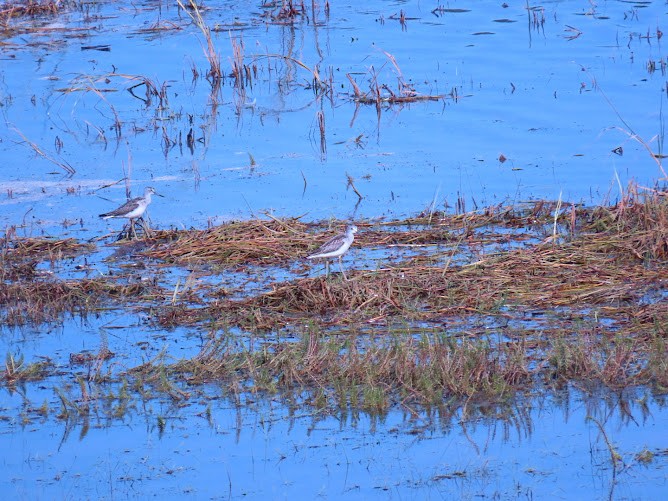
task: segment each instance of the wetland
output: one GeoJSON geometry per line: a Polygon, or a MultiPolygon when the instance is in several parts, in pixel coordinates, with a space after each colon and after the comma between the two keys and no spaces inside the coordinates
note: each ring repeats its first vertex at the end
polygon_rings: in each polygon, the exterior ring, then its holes
{"type": "Polygon", "coordinates": [[[0,349],[5,359],[0,381],[3,489],[15,499],[175,497],[212,498],[533,498],[660,499],[666,490],[668,354],[668,228],[663,107],[668,96],[663,31],[667,4],[660,2],[366,2],[142,2],[107,1],[1,3],[0,146],[5,166],[0,175],[0,349]],[[352,221],[359,230],[343,261],[346,275],[304,258],[352,221]],[[149,186],[157,192],[136,235],[123,231],[124,220],[99,218],[149,186]]]}

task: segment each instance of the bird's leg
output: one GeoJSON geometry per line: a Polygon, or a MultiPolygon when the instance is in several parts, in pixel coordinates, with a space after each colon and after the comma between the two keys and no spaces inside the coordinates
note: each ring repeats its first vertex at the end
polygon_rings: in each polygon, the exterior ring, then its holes
{"type": "Polygon", "coordinates": [[[343,267],[342,264],[342,256],[340,256],[338,257],[341,273],[342,271],[343,276],[346,281],[348,280],[343,267]]]}
{"type": "Polygon", "coordinates": [[[325,261],[326,269],[326,278],[330,277],[329,276],[329,260],[326,259],[325,261]]]}
{"type": "Polygon", "coordinates": [[[132,223],[133,225],[132,219],[130,219],[129,222],[125,223],[121,231],[118,235],[117,240],[131,239],[132,223]]]}
{"type": "Polygon", "coordinates": [[[141,226],[145,234],[145,236],[149,236],[151,232],[150,228],[148,224],[144,218],[143,219],[143,216],[139,218],[141,221],[141,226]]]}

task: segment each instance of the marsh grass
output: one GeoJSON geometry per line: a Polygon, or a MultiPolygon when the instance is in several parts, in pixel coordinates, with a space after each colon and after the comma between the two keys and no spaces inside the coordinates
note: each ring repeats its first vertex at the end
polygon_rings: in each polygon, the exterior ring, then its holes
{"type": "MultiPolygon", "coordinates": [[[[0,321],[5,328],[61,322],[67,316],[85,317],[110,309],[133,308],[161,328],[181,327],[210,332],[198,355],[173,360],[163,352],[135,367],[125,367],[104,344],[97,352],[70,353],[69,366],[53,362],[48,354],[38,361],[27,361],[21,353],[6,353],[0,385],[29,399],[21,386],[62,378],[53,385],[60,407],[45,403],[28,411],[24,422],[51,414],[67,422],[68,434],[74,423],[82,423],[82,437],[92,421],[124,420],[134,412],[150,413],[149,399],[169,401],[155,421],[162,434],[172,413],[194,402],[206,402],[202,415],[211,423],[211,403],[221,392],[239,407],[259,396],[312,410],[314,416],[366,413],[381,417],[394,406],[413,416],[432,415],[446,423],[491,418],[530,428],[523,397],[550,388],[606,386],[617,391],[641,385],[660,395],[668,392],[668,309],[665,304],[668,254],[668,198],[664,191],[629,188],[617,204],[592,208],[545,201],[513,207],[498,205],[470,212],[460,197],[454,214],[433,210],[399,221],[362,221],[354,246],[362,254],[368,250],[411,250],[397,260],[347,271],[351,279],[306,277],[309,268],[301,259],[346,224],[342,221],[306,223],[298,219],[259,219],[229,223],[204,230],[155,231],[135,243],[118,243],[119,255],[130,254],[139,263],[158,260],[167,266],[232,271],[278,267],[294,271],[293,277],[239,298],[229,298],[228,284],[202,286],[193,271],[184,284],[166,289],[159,280],[131,282],[127,273],[64,280],[39,265],[57,266],[63,261],[95,251],[95,246],[70,239],[19,239],[10,229],[0,243],[0,321]]],[[[248,105],[247,96],[260,77],[286,95],[296,87],[311,89],[316,99],[342,97],[350,104],[376,106],[379,119],[383,109],[409,103],[460,99],[455,87],[449,94],[423,94],[404,76],[394,55],[383,51],[381,63],[360,73],[347,74],[352,92],[337,96],[333,68],[325,69],[291,54],[248,55],[241,35],[230,37],[230,72],[225,75],[201,3],[178,1],[198,31],[208,67],[203,72],[211,85],[209,116],[215,117],[223,79],[233,78],[234,101],[238,114],[248,105]],[[274,80],[272,65],[285,67],[284,77],[274,80]]],[[[98,75],[78,75],[57,92],[93,94],[111,110],[115,136],[154,128],[166,154],[178,141],[163,124],[179,117],[169,104],[168,82],[114,72],[98,75]],[[152,112],[150,124],[130,129],[111,100],[123,90],[152,112]]],[[[76,1],[9,2],[0,5],[0,22],[12,37],[12,22],[24,16],[48,16],[77,5],[76,1]]],[[[284,1],[261,6],[263,22],[296,26],[305,20],[316,25],[318,2],[311,2],[311,15],[303,2],[284,1]]],[[[76,169],[60,158],[62,142],[54,154],[15,131],[34,153],[72,175],[76,169]]],[[[326,110],[322,107],[315,114],[321,155],[326,155],[326,110]]],[[[159,21],[139,31],[153,34],[184,29],[178,23],[159,21]]],[[[545,19],[543,8],[527,9],[531,28],[541,32],[545,19]]],[[[629,138],[642,142],[666,178],[660,157],[623,122],[629,138]]],[[[197,142],[191,118],[185,141],[192,154],[197,142]]],[[[107,127],[88,123],[104,142],[107,127]]],[[[615,468],[620,456],[605,436],[615,468]]],[[[109,46],[82,46],[82,50],[108,50],[109,46]]],[[[405,29],[407,18],[402,10],[397,19],[405,29]]],[[[350,176],[348,185],[362,198],[350,176]]],[[[200,76],[193,62],[193,81],[200,76]]]]}
{"type": "Polygon", "coordinates": [[[7,353],[6,357],[4,370],[0,378],[7,386],[12,387],[18,384],[30,381],[36,381],[41,380],[49,374],[53,368],[53,364],[47,360],[39,362],[26,363],[23,355],[15,355],[7,353]]]}
{"type": "Polygon", "coordinates": [[[5,287],[9,287],[11,282],[26,282],[45,275],[36,269],[37,265],[41,262],[46,262],[52,265],[66,258],[72,258],[92,250],[94,246],[78,242],[74,239],[59,239],[18,238],[13,231],[8,231],[0,241],[0,280],[5,287]]]}
{"type": "Polygon", "coordinates": [[[76,2],[60,0],[25,0],[23,1],[3,2],[0,6],[0,17],[6,25],[12,19],[24,17],[33,17],[47,15],[55,15],[60,13],[65,9],[71,8],[76,2]]]}
{"type": "Polygon", "coordinates": [[[57,266],[60,261],[92,252],[95,246],[88,243],[80,243],[73,239],[56,240],[52,239],[20,238],[8,233],[6,237],[0,241],[2,248],[0,252],[0,318],[4,326],[11,327],[49,322],[60,322],[64,315],[86,317],[89,313],[108,307],[110,303],[120,302],[125,306],[129,300],[147,299],[152,301],[165,296],[160,287],[151,284],[138,282],[130,283],[123,274],[112,277],[99,276],[95,278],[69,279],[59,279],[55,273],[36,269],[40,263],[49,263],[51,267],[57,266]]]}
{"type": "Polygon", "coordinates": [[[120,302],[125,305],[132,299],[138,300],[147,294],[155,300],[157,290],[152,286],[140,283],[127,284],[110,282],[107,278],[101,278],[77,280],[45,280],[8,284],[0,284],[0,317],[5,326],[18,326],[62,321],[64,315],[77,316],[84,318],[92,312],[108,307],[110,303],[120,302]]]}
{"type": "Polygon", "coordinates": [[[258,266],[285,263],[292,259],[304,249],[309,247],[309,236],[305,231],[309,226],[295,219],[283,220],[274,220],[267,221],[259,220],[229,223],[204,230],[172,231],[156,231],[153,237],[153,245],[142,254],[146,257],[179,263],[198,262],[214,262],[228,266],[245,265],[258,266]]]}
{"type": "MultiPolygon", "coordinates": [[[[348,269],[348,281],[338,277],[297,277],[271,284],[265,290],[231,298],[224,285],[197,285],[206,269],[263,269],[268,266],[307,269],[299,260],[329,237],[343,222],[306,223],[298,219],[260,219],[228,223],[204,230],[157,231],[137,242],[114,244],[133,254],[133,259],[157,261],[188,268],[203,266],[171,294],[157,282],[132,283],[122,276],[62,280],[34,275],[34,262],[55,261],[90,250],[74,241],[22,240],[8,234],[3,244],[3,281],[0,285],[0,301],[6,325],[57,321],[65,314],[85,316],[91,311],[130,304],[149,313],[154,323],[160,327],[187,326],[209,332],[198,356],[180,360],[171,359],[164,353],[120,373],[108,369],[112,355],[105,347],[98,354],[74,353],[70,364],[89,367],[80,398],[61,394],[61,415],[86,415],[85,402],[108,397],[88,390],[123,379],[127,393],[149,399],[161,394],[177,406],[187,405],[207,384],[219,386],[234,401],[247,394],[278,395],[325,413],[343,409],[381,416],[395,405],[411,411],[435,407],[462,410],[486,401],[504,405],[536,388],[599,384],[616,389],[642,385],[661,392],[668,391],[668,309],[665,305],[668,250],[668,199],[655,191],[642,193],[632,188],[617,205],[590,208],[543,202],[512,208],[497,206],[469,213],[449,214],[432,210],[402,221],[356,222],[361,229],[354,244],[357,249],[421,249],[371,269],[348,269]]],[[[13,355],[8,358],[3,384],[49,376],[50,366],[28,367],[13,355]]],[[[118,412],[132,408],[126,401],[118,412]]]]}
{"type": "Polygon", "coordinates": [[[36,238],[19,238],[14,234],[6,234],[5,238],[0,239],[0,248],[2,248],[2,259],[12,261],[15,256],[19,261],[28,256],[32,259],[53,261],[75,256],[93,249],[93,245],[79,242],[72,238],[62,239],[36,238]]]}
{"type": "MultiPolygon", "coordinates": [[[[485,342],[394,337],[373,343],[345,336],[329,336],[320,331],[308,330],[299,342],[264,343],[257,349],[238,349],[219,338],[211,339],[197,356],[167,364],[164,359],[154,360],[134,369],[132,373],[141,373],[143,380],[164,389],[166,379],[179,380],[193,386],[214,381],[224,381],[229,388],[243,388],[254,393],[269,394],[288,392],[307,392],[313,402],[334,406],[338,403],[359,402],[362,408],[373,414],[387,411],[390,406],[402,402],[412,405],[435,405],[449,397],[511,396],[514,391],[531,382],[531,374],[522,358],[514,355],[511,348],[501,348],[501,356],[485,342]]],[[[167,392],[182,397],[185,393],[171,388],[167,392]]]]}
{"type": "MultiPolygon", "coordinates": [[[[297,219],[273,219],[267,220],[255,220],[232,222],[203,230],[169,231],[155,231],[150,240],[150,248],[143,253],[145,257],[183,264],[198,262],[209,262],[227,266],[248,265],[285,265],[315,249],[327,239],[333,226],[338,229],[345,227],[345,222],[305,223],[297,219]]],[[[383,221],[374,224],[375,228],[366,228],[364,223],[358,223],[362,229],[356,236],[355,246],[368,247],[411,246],[431,246],[459,241],[463,232],[467,240],[475,244],[496,239],[506,242],[527,240],[536,236],[527,233],[527,229],[539,229],[552,222],[552,211],[554,204],[542,202],[518,208],[494,207],[482,211],[456,215],[450,215],[440,212],[419,215],[405,220],[383,221]],[[476,230],[491,230],[494,226],[508,230],[520,229],[516,232],[509,231],[502,235],[494,235],[486,231],[476,234],[476,230]]],[[[571,216],[561,215],[558,221],[571,225],[571,216]]],[[[583,211],[578,217],[586,217],[583,211]]]]}
{"type": "MultiPolygon", "coordinates": [[[[496,207],[473,214],[449,215],[434,213],[405,221],[377,224],[385,230],[362,230],[355,246],[429,245],[433,255],[475,246],[492,238],[517,239],[511,248],[477,256],[473,262],[446,266],[429,264],[447,262],[447,256],[427,262],[422,257],[410,258],[382,269],[352,271],[350,280],[320,277],[298,279],[274,284],[270,291],[240,299],[216,298],[195,309],[182,305],[165,310],[157,320],[165,325],[201,324],[239,327],[252,332],[274,332],[307,324],[335,333],[350,332],[339,346],[336,337],[311,345],[306,356],[303,344],[285,344],[243,357],[235,362],[217,355],[219,366],[240,367],[252,381],[272,381],[267,390],[275,391],[279,383],[309,381],[312,387],[365,387],[364,392],[340,400],[374,400],[372,407],[383,407],[373,397],[382,381],[390,390],[415,395],[504,395],[539,379],[551,385],[554,381],[597,381],[615,389],[641,384],[665,389],[666,328],[668,312],[662,299],[666,284],[668,206],[663,196],[632,190],[615,206],[557,210],[558,205],[541,203],[515,211],[496,207]],[[398,319],[419,333],[424,322],[451,326],[465,342],[454,345],[447,343],[416,349],[414,335],[403,336],[393,350],[374,345],[372,332],[383,337],[391,336],[398,319]],[[400,358],[431,361],[417,372],[396,374],[400,358]],[[523,229],[515,234],[487,231],[491,225],[523,229]],[[280,379],[269,377],[271,367],[257,362],[268,360],[279,367],[280,379]],[[373,373],[388,363],[392,362],[395,374],[373,373]],[[316,366],[331,378],[327,383],[314,375],[316,366]],[[358,353],[351,349],[355,339],[365,339],[358,353]],[[414,382],[406,387],[390,383],[393,379],[414,382]],[[354,364],[360,369],[341,374],[340,369],[354,364]],[[433,373],[435,359],[444,369],[433,373]],[[366,387],[358,377],[366,369],[366,387]],[[284,365],[300,359],[303,365],[284,365]],[[492,334],[495,342],[481,342],[492,334]]],[[[302,249],[305,255],[313,241],[305,237],[309,226],[294,220],[250,223],[217,228],[206,234],[187,233],[184,241],[172,238],[152,257],[182,261],[214,259],[234,266],[244,262],[284,264],[302,249]],[[236,241],[233,254],[220,255],[221,235],[236,241]],[[244,248],[254,250],[243,259],[244,248]]],[[[215,371],[207,372],[200,356],[198,369],[215,378],[215,371]]]]}
{"type": "MultiPolygon", "coordinates": [[[[527,311],[533,315],[549,313],[553,308],[568,308],[575,312],[591,309],[603,319],[615,320],[621,329],[630,322],[629,311],[648,297],[661,294],[666,271],[657,264],[666,258],[666,207],[659,197],[656,203],[627,201],[614,207],[587,210],[574,208],[555,217],[552,206],[544,204],[517,213],[504,210],[489,210],[481,214],[452,216],[441,214],[405,221],[394,231],[362,230],[354,244],[359,247],[408,246],[429,248],[429,255],[411,257],[376,270],[358,270],[346,281],[323,277],[303,278],[273,284],[272,290],[239,300],[222,300],[214,291],[209,302],[204,308],[171,310],[163,318],[166,324],[196,323],[219,318],[245,329],[275,329],[289,324],[300,318],[314,319],[328,326],[371,322],[384,323],[398,317],[415,321],[426,321],[464,315],[509,315],[508,310],[527,311]],[[476,248],[502,238],[508,248],[480,254],[476,248]],[[465,251],[476,259],[456,266],[450,262],[451,253],[465,251]],[[524,231],[489,231],[492,225],[509,229],[520,227],[524,231]]],[[[145,255],[154,258],[184,263],[211,260],[227,266],[256,265],[290,265],[299,256],[306,255],[314,244],[305,224],[292,220],[230,224],[208,230],[187,232],[181,235],[161,234],[157,238],[166,244],[153,246],[145,255]]],[[[652,312],[645,306],[636,312],[635,325],[656,321],[652,313],[662,316],[661,311],[652,312]],[[638,317],[641,311],[651,318],[638,317]]]]}
{"type": "Polygon", "coordinates": [[[639,354],[649,346],[641,341],[634,355],[629,349],[630,342],[621,350],[604,337],[594,343],[586,337],[571,339],[565,344],[542,339],[543,332],[500,343],[497,339],[444,334],[438,335],[421,334],[416,329],[410,336],[404,331],[390,332],[375,338],[354,333],[336,335],[310,327],[301,330],[296,340],[269,341],[247,348],[230,341],[227,335],[211,337],[196,357],[171,362],[164,357],[157,358],[131,370],[130,374],[141,379],[144,383],[180,402],[188,399],[194,389],[206,385],[217,384],[232,400],[242,393],[297,399],[310,406],[332,412],[362,410],[372,415],[382,415],[395,405],[414,412],[446,406],[453,412],[456,408],[467,414],[468,406],[482,403],[506,405],[542,386],[561,388],[570,382],[586,387],[597,383],[615,389],[641,385],[654,386],[654,380],[648,376],[649,366],[635,370],[632,365],[641,366],[639,354]],[[558,367],[554,361],[558,357],[570,361],[558,367]]]}

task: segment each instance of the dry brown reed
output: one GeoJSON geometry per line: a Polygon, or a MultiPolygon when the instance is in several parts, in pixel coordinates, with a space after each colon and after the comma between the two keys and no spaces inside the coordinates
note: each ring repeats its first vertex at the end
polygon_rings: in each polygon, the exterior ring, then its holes
{"type": "Polygon", "coordinates": [[[143,256],[177,263],[200,262],[212,262],[229,266],[242,265],[268,265],[286,263],[309,247],[309,237],[305,232],[307,225],[295,219],[284,220],[233,222],[205,230],[171,231],[155,231],[153,237],[154,245],[143,252],[143,256]]]}
{"type": "MultiPolygon", "coordinates": [[[[355,247],[422,249],[374,269],[348,270],[349,280],[322,277],[293,279],[271,284],[270,290],[231,299],[224,288],[211,284],[199,289],[192,278],[187,295],[171,295],[153,284],[124,285],[119,279],[45,280],[30,274],[31,261],[11,254],[16,249],[30,249],[42,259],[82,250],[66,242],[4,242],[4,269],[16,268],[0,286],[0,301],[6,325],[57,320],[65,313],[85,315],[89,310],[134,301],[151,309],[152,317],[162,327],[192,325],[210,328],[209,340],[197,357],[173,362],[161,356],[129,371],[131,376],[180,402],[189,398],[190,391],[179,386],[222,380],[233,394],[243,391],[306,395],[310,406],[364,409],[371,413],[383,413],[391,406],[437,406],[451,400],[467,407],[470,399],[504,401],[539,384],[558,387],[570,382],[585,385],[595,383],[615,388],[644,384],[661,391],[668,390],[668,309],[665,305],[668,252],[668,199],[657,192],[641,193],[631,188],[620,202],[612,206],[589,208],[542,202],[515,208],[497,206],[468,214],[448,214],[432,211],[407,220],[378,222],[373,229],[361,222],[355,247]],[[22,265],[29,280],[19,280],[22,265]]],[[[298,219],[232,222],[208,230],[160,231],[143,240],[139,258],[158,259],[182,266],[210,263],[232,268],[254,266],[289,266],[329,236],[328,224],[306,224],[298,219]]],[[[99,363],[85,354],[75,354],[74,362],[99,363]]],[[[9,362],[7,374],[19,374],[20,363],[9,362]]]]}
{"type": "Polygon", "coordinates": [[[206,43],[205,56],[209,64],[209,69],[207,76],[211,81],[213,86],[217,88],[223,76],[220,59],[213,42],[210,29],[202,17],[201,8],[195,0],[188,0],[185,5],[181,0],[177,0],[179,6],[183,11],[187,13],[197,27],[202,33],[206,43]]]}
{"type": "Polygon", "coordinates": [[[17,326],[50,322],[60,322],[64,315],[78,315],[84,318],[90,312],[114,303],[126,304],[128,300],[148,299],[154,301],[164,297],[159,286],[146,283],[130,283],[121,275],[110,277],[100,276],[96,278],[72,279],[63,280],[48,270],[36,270],[39,263],[49,263],[53,265],[62,260],[90,252],[94,249],[94,244],[80,243],[73,239],[51,240],[53,239],[21,238],[9,234],[0,241],[0,320],[4,326],[17,326]]]}
{"type": "Polygon", "coordinates": [[[12,128],[34,152],[41,157],[63,169],[68,175],[72,175],[76,173],[76,169],[70,165],[67,161],[62,160],[62,161],[55,158],[49,154],[42,148],[37,144],[29,140],[22,132],[15,128],[12,128]]]}
{"type": "Polygon", "coordinates": [[[291,24],[302,17],[306,15],[306,8],[303,1],[283,0],[280,2],[276,2],[272,4],[267,4],[269,8],[264,12],[262,17],[267,19],[274,24],[291,24]]]}
{"type": "Polygon", "coordinates": [[[323,157],[326,155],[327,148],[326,143],[326,135],[325,116],[323,112],[319,110],[316,114],[316,118],[318,125],[319,130],[320,146],[320,152],[323,157]]]}
{"type": "Polygon", "coordinates": [[[230,41],[232,49],[232,57],[231,61],[232,71],[231,75],[234,80],[234,89],[235,107],[238,115],[240,114],[246,104],[246,87],[252,85],[251,68],[244,64],[244,45],[242,37],[237,38],[230,36],[230,41]]]}
{"type": "MultiPolygon", "coordinates": [[[[327,235],[312,236],[313,233],[324,232],[331,228],[331,223],[304,223],[297,219],[273,219],[267,220],[256,220],[232,222],[203,230],[167,231],[155,231],[149,242],[151,246],[142,253],[145,257],[179,263],[208,262],[229,266],[244,265],[286,265],[324,242],[327,235]]],[[[538,202],[524,207],[491,207],[483,211],[454,215],[433,211],[403,220],[381,221],[376,224],[379,229],[364,228],[356,237],[356,246],[371,247],[434,245],[441,243],[453,243],[460,240],[462,231],[469,235],[471,243],[498,240],[509,242],[536,238],[524,231],[524,227],[540,227],[553,222],[554,203],[538,202]],[[474,233],[477,229],[487,229],[495,226],[521,229],[516,233],[507,232],[504,236],[489,234],[479,235],[479,241],[474,233]]],[[[558,221],[570,223],[571,216],[561,215],[558,221]]],[[[354,188],[354,179],[348,177],[349,184],[354,188]]],[[[345,223],[341,222],[333,226],[345,227],[345,223]]],[[[363,196],[354,189],[359,198],[363,196]]]]}
{"type": "Polygon", "coordinates": [[[156,288],[143,283],[119,284],[102,277],[94,279],[70,280],[45,279],[27,282],[5,283],[0,284],[0,321],[7,326],[17,326],[61,321],[64,315],[77,315],[85,318],[91,312],[115,302],[126,304],[130,300],[136,300],[146,294],[155,300],[157,292],[156,288]]]}
{"type": "Polygon", "coordinates": [[[11,281],[25,281],[34,279],[39,275],[35,269],[39,262],[46,262],[53,263],[67,257],[72,257],[91,250],[93,246],[89,244],[83,244],[71,238],[62,240],[31,238],[20,238],[8,231],[5,237],[0,239],[0,281],[6,282],[11,281]]]}
{"type": "Polygon", "coordinates": [[[34,259],[48,260],[51,261],[73,256],[93,249],[93,245],[85,243],[81,243],[73,238],[59,239],[35,238],[19,238],[14,235],[9,238],[0,238],[0,246],[3,250],[3,259],[10,259],[14,258],[21,259],[28,256],[34,259]]]}
{"type": "Polygon", "coordinates": [[[11,19],[27,16],[32,17],[43,15],[54,15],[69,7],[70,2],[58,0],[44,0],[40,1],[32,0],[25,0],[17,2],[3,2],[0,6],[0,16],[4,21],[5,25],[11,19]]]}
{"type": "MultiPolygon", "coordinates": [[[[547,313],[566,308],[573,314],[594,309],[600,316],[616,322],[616,330],[632,323],[647,325],[666,322],[667,308],[660,303],[652,309],[642,305],[646,298],[665,294],[668,221],[667,201],[660,197],[646,197],[640,203],[629,198],[614,207],[565,211],[557,218],[566,232],[559,244],[553,235],[554,205],[537,204],[521,213],[499,209],[473,214],[453,216],[438,214],[402,222],[403,229],[392,231],[365,230],[359,233],[355,246],[366,247],[430,245],[431,252],[371,271],[357,270],[347,282],[319,277],[298,279],[273,285],[271,291],[239,300],[220,300],[218,295],[204,308],[190,309],[182,305],[165,313],[162,319],[167,324],[220,320],[226,324],[246,328],[277,329],[303,318],[327,326],[392,322],[396,318],[418,321],[430,321],[467,315],[508,315],[507,310],[547,313]],[[475,249],[494,240],[508,243],[528,238],[526,233],[490,232],[490,224],[511,228],[518,225],[534,227],[534,244],[515,245],[509,250],[478,254],[475,249]],[[475,261],[455,265],[451,263],[452,252],[470,251],[475,261]],[[432,222],[423,229],[405,229],[408,224],[426,224],[432,222]]],[[[290,264],[296,256],[305,255],[313,244],[303,223],[294,220],[229,224],[201,232],[188,232],[169,243],[157,246],[146,252],[149,257],[185,262],[192,260],[212,260],[227,265],[290,264]]]]}
{"type": "MultiPolygon", "coordinates": [[[[424,101],[435,101],[443,99],[447,97],[446,95],[427,95],[418,93],[411,84],[406,81],[394,56],[386,51],[381,51],[390,63],[394,69],[397,81],[397,88],[395,92],[388,84],[379,82],[379,74],[372,65],[368,72],[369,92],[363,92],[350,74],[346,75],[353,88],[353,100],[358,103],[363,104],[371,104],[375,105],[379,114],[383,105],[402,104],[424,101]]],[[[402,27],[405,23],[406,22],[402,22],[402,27]]]]}

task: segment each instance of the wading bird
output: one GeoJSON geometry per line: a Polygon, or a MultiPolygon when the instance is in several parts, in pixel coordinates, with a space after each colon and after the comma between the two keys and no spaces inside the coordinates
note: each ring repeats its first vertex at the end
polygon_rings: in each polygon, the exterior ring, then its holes
{"type": "Polygon", "coordinates": [[[308,256],[307,259],[325,259],[327,274],[329,277],[329,258],[338,258],[341,271],[345,279],[347,280],[342,264],[342,256],[347,252],[354,240],[354,235],[358,230],[355,225],[348,225],[345,232],[335,236],[322,245],[316,252],[308,256]]]}
{"type": "Polygon", "coordinates": [[[146,187],[143,196],[135,198],[129,200],[119,207],[112,211],[98,215],[103,219],[118,218],[125,218],[129,219],[129,232],[134,232],[134,224],[136,219],[141,219],[142,225],[145,232],[149,230],[143,218],[143,215],[151,201],[152,195],[162,196],[155,191],[153,187],[146,187]]]}

